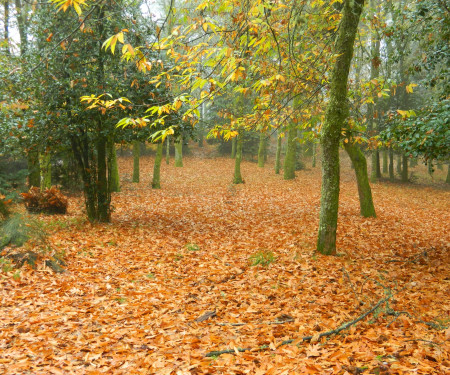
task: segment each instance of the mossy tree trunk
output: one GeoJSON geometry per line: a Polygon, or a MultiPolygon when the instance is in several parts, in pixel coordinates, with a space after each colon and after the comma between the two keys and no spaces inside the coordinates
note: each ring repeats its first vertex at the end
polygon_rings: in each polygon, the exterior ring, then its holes
{"type": "Polygon", "coordinates": [[[235,159],[236,155],[236,149],[237,141],[237,137],[233,137],[232,140],[231,157],[233,159],[235,159]]]}
{"type": "Polygon", "coordinates": [[[286,152],[284,162],[284,174],[283,176],[284,180],[290,180],[295,178],[296,158],[297,144],[296,146],[297,139],[296,141],[297,135],[297,127],[291,127],[288,131],[288,137],[287,141],[286,152]]]}
{"type": "Polygon", "coordinates": [[[244,183],[243,178],[242,180],[241,169],[242,154],[243,140],[243,130],[240,130],[238,136],[234,138],[237,138],[236,145],[235,166],[234,171],[233,183],[236,184],[240,184],[244,183]]]}
{"type": "Polygon", "coordinates": [[[152,187],[154,189],[160,189],[160,172],[163,153],[163,143],[161,142],[162,143],[158,143],[156,153],[153,172],[152,187]]]}
{"type": "Polygon", "coordinates": [[[118,167],[117,156],[114,139],[112,137],[108,142],[108,155],[109,173],[110,171],[109,178],[110,192],[120,192],[120,180],[118,167]]]}
{"type": "Polygon", "coordinates": [[[340,181],[339,148],[342,128],[346,121],[349,113],[347,94],[348,77],[353,53],[353,47],[360,17],[365,0],[345,0],[343,7],[343,14],[341,19],[334,53],[337,57],[331,75],[329,101],[327,107],[321,136],[322,156],[322,179],[321,202],[317,249],[321,254],[332,255],[336,254],[336,235],[338,212],[340,181]]]}
{"type": "Polygon", "coordinates": [[[258,167],[263,168],[265,163],[265,135],[262,131],[260,134],[259,140],[258,155],[258,167]]]}
{"type": "Polygon", "coordinates": [[[383,174],[387,174],[388,172],[388,152],[385,148],[382,153],[383,157],[382,172],[383,174]]]}
{"type": "Polygon", "coordinates": [[[366,158],[360,148],[356,144],[348,142],[349,143],[344,144],[346,152],[347,152],[351,160],[354,167],[357,181],[358,192],[359,196],[360,208],[360,212],[361,216],[366,217],[376,217],[375,206],[374,208],[373,200],[367,169],[367,165],[366,158]]]}
{"type": "Polygon", "coordinates": [[[34,187],[40,187],[41,182],[39,161],[39,155],[38,151],[34,148],[30,150],[29,149],[27,157],[28,175],[28,182],[29,188],[34,187]]]}
{"type": "Polygon", "coordinates": [[[407,182],[408,180],[408,158],[406,154],[403,154],[402,157],[402,167],[401,178],[402,182],[407,182]]]}
{"type": "Polygon", "coordinates": [[[47,153],[42,153],[39,155],[40,175],[40,190],[43,191],[50,188],[52,183],[51,176],[51,156],[49,152],[45,152],[47,153]]]}
{"type": "Polygon", "coordinates": [[[282,140],[280,131],[278,131],[277,144],[276,152],[275,169],[275,173],[278,174],[280,173],[281,163],[281,158],[282,140]]]}
{"type": "Polygon", "coordinates": [[[133,171],[132,182],[135,183],[139,183],[140,179],[140,142],[136,140],[137,141],[133,141],[132,145],[133,147],[133,171]]]}
{"type": "Polygon", "coordinates": [[[183,156],[182,156],[183,140],[181,136],[180,136],[175,142],[175,167],[183,167],[183,156]]]}
{"type": "Polygon", "coordinates": [[[390,147],[389,150],[389,177],[390,181],[394,181],[395,180],[394,167],[394,153],[392,147],[390,147]]]}

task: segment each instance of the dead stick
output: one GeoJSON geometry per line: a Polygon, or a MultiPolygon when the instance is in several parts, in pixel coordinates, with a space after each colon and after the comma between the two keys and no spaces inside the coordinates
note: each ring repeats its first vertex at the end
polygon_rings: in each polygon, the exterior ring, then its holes
{"type": "MultiPolygon", "coordinates": [[[[393,297],[390,295],[382,299],[377,302],[372,308],[361,315],[357,318],[351,321],[344,324],[338,328],[333,330],[322,333],[317,338],[327,337],[332,335],[337,334],[362,320],[372,313],[391,298],[393,297]]],[[[231,354],[236,352],[256,351],[263,350],[266,348],[235,348],[237,349],[232,349],[217,351],[212,351],[206,354],[205,357],[214,357],[219,356],[223,354],[231,354]]],[[[309,342],[315,336],[305,336],[298,340],[300,341],[305,342],[309,342]]],[[[282,342],[278,347],[290,344],[297,340],[291,339],[282,342]]]]}

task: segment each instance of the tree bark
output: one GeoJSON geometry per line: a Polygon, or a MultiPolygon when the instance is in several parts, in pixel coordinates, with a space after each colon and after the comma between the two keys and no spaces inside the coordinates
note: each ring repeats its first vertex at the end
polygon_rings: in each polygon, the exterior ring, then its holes
{"type": "Polygon", "coordinates": [[[340,181],[339,148],[342,127],[347,119],[349,112],[349,107],[347,99],[347,88],[349,71],[353,54],[354,42],[360,17],[364,4],[364,0],[345,0],[343,7],[343,13],[339,28],[336,44],[335,53],[337,57],[331,74],[329,99],[322,131],[321,141],[322,151],[322,179],[321,202],[317,249],[321,254],[332,255],[336,254],[336,234],[338,213],[340,181]]]}
{"type": "Polygon", "coordinates": [[[33,148],[28,151],[27,159],[28,177],[28,182],[29,188],[34,187],[40,187],[40,183],[41,177],[40,177],[39,154],[37,150],[38,149],[33,148]]]}
{"type": "Polygon", "coordinates": [[[135,183],[139,183],[140,179],[140,142],[138,141],[133,141],[133,173],[132,182],[135,183]]]}
{"type": "Polygon", "coordinates": [[[236,151],[237,139],[239,137],[233,137],[232,140],[231,157],[233,159],[235,159],[236,155],[236,151]]]}
{"type": "Polygon", "coordinates": [[[108,162],[109,166],[110,174],[109,178],[110,192],[120,192],[120,180],[117,160],[117,156],[114,139],[111,139],[108,143],[108,162]]]}
{"type": "Polygon", "coordinates": [[[240,130],[238,135],[237,137],[236,148],[235,165],[233,181],[234,184],[240,184],[244,183],[243,178],[242,180],[241,172],[240,168],[242,159],[242,153],[243,137],[242,130],[240,130]]]}
{"type": "Polygon", "coordinates": [[[258,167],[263,168],[265,163],[264,152],[265,154],[265,135],[262,131],[260,134],[259,140],[258,157],[258,167]]]}
{"type": "Polygon", "coordinates": [[[158,143],[157,148],[154,165],[153,175],[152,184],[152,188],[155,189],[160,189],[160,171],[162,159],[163,151],[163,143],[158,143]]]}
{"type": "Polygon", "coordinates": [[[402,165],[403,163],[401,175],[402,182],[407,182],[408,180],[408,158],[406,154],[403,154],[402,157],[402,165]]]}
{"type": "Polygon", "coordinates": [[[448,164],[448,169],[447,173],[446,182],[448,184],[450,184],[450,164],[448,164]]]}
{"type": "Polygon", "coordinates": [[[282,140],[281,135],[279,130],[278,134],[277,143],[276,155],[275,166],[275,173],[278,174],[280,173],[281,163],[281,156],[282,140]]]}
{"type": "Polygon", "coordinates": [[[349,143],[344,144],[346,152],[347,152],[351,160],[354,167],[357,181],[358,192],[359,196],[360,208],[360,212],[361,216],[366,217],[376,217],[375,207],[374,207],[371,189],[369,182],[368,174],[367,169],[367,164],[365,156],[361,150],[356,144],[348,142],[349,143]]]}
{"type": "Polygon", "coordinates": [[[43,153],[39,155],[40,177],[40,190],[43,191],[50,188],[52,183],[51,176],[51,157],[50,153],[43,153]]]}
{"type": "Polygon", "coordinates": [[[388,152],[385,148],[382,153],[383,157],[383,161],[382,170],[383,174],[389,173],[388,172],[388,152]]]}
{"type": "Polygon", "coordinates": [[[296,148],[297,128],[291,127],[288,131],[288,137],[287,141],[286,152],[284,162],[284,180],[290,180],[295,178],[296,156],[297,146],[296,148]]]}
{"type": "Polygon", "coordinates": [[[183,141],[182,137],[180,136],[178,140],[175,141],[175,167],[183,167],[183,159],[182,155],[183,141]]]}
{"type": "Polygon", "coordinates": [[[392,147],[390,147],[389,150],[389,177],[390,181],[394,181],[395,180],[394,167],[394,153],[392,147]]]}
{"type": "Polygon", "coordinates": [[[166,138],[167,139],[166,144],[166,164],[169,165],[170,161],[170,139],[168,135],[166,138]]]}
{"type": "Polygon", "coordinates": [[[105,136],[100,136],[97,142],[97,166],[98,164],[97,173],[97,187],[98,191],[97,195],[98,221],[101,222],[110,222],[110,196],[108,183],[107,168],[107,142],[105,136]]]}

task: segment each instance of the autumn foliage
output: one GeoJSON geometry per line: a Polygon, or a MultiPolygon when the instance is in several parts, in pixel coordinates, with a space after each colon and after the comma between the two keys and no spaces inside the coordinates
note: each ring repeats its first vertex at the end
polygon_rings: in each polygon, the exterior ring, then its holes
{"type": "Polygon", "coordinates": [[[68,202],[67,197],[65,197],[57,187],[53,186],[49,188],[42,191],[37,187],[33,187],[26,193],[21,194],[23,199],[25,203],[26,209],[30,212],[35,213],[58,214],[65,214],[67,210],[68,202]]]}
{"type": "Polygon", "coordinates": [[[153,158],[144,156],[141,161],[141,183],[131,183],[132,159],[119,159],[123,190],[112,197],[114,209],[111,224],[91,224],[84,218],[82,197],[71,199],[71,211],[67,216],[43,217],[51,234],[49,240],[56,252],[65,253],[66,272],[58,275],[40,263],[35,271],[26,265],[15,278],[14,271],[0,273],[0,372],[7,374],[433,374],[448,374],[450,337],[448,296],[449,242],[449,191],[427,187],[378,183],[373,185],[378,218],[360,218],[356,184],[347,158],[343,162],[337,257],[327,257],[315,254],[320,192],[320,174],[317,168],[299,171],[295,180],[285,181],[268,167],[262,168],[244,161],[241,169],[247,184],[236,186],[231,183],[233,162],[229,159],[185,158],[183,168],[162,164],[160,190],[150,189],[153,158]],[[360,316],[386,298],[390,298],[371,314],[337,335],[319,336],[360,316]],[[231,349],[231,353],[207,357],[207,353],[231,349]],[[304,336],[312,336],[311,340],[302,342],[304,336]],[[240,348],[250,348],[242,354],[240,348]]]}

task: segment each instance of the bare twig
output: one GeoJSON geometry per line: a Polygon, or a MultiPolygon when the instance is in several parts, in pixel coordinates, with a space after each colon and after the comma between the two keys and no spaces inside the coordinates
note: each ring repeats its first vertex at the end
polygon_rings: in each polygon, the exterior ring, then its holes
{"type": "MultiPolygon", "coordinates": [[[[393,294],[389,294],[388,296],[380,300],[370,309],[355,319],[342,325],[336,329],[325,332],[320,334],[316,337],[320,338],[329,336],[340,333],[342,331],[347,329],[353,325],[359,322],[375,311],[381,306],[392,298],[393,294]]],[[[267,348],[265,346],[260,348],[240,348],[230,349],[218,351],[211,351],[204,356],[209,357],[214,357],[219,356],[223,354],[232,354],[237,352],[256,351],[264,350],[267,348]]],[[[294,342],[309,342],[316,336],[305,336],[298,339],[291,339],[283,341],[278,347],[290,344],[294,342]]]]}

